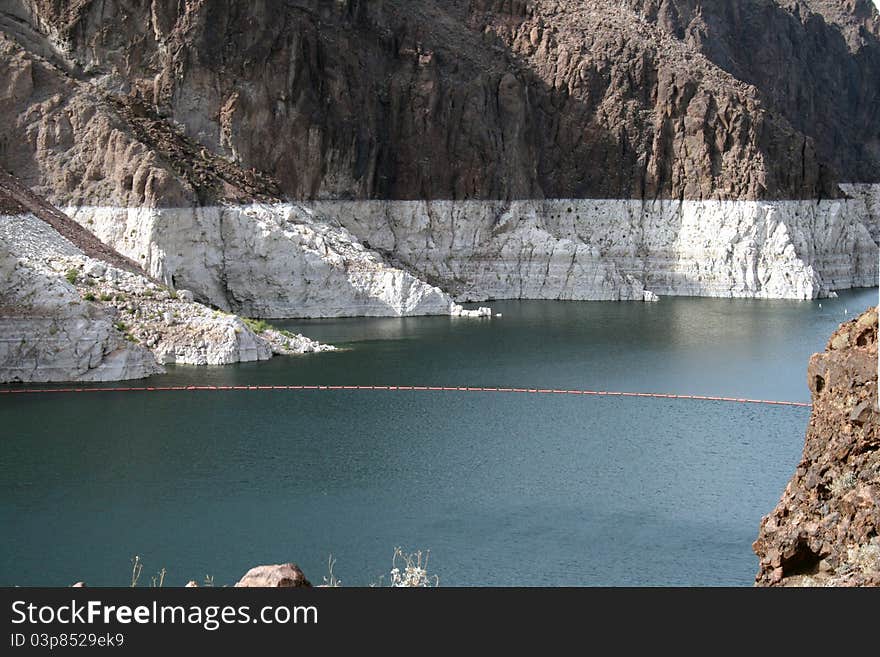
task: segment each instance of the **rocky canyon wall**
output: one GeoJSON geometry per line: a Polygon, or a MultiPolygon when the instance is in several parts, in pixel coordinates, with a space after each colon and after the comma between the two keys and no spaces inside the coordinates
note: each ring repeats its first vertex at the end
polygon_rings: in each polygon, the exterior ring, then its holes
{"type": "Polygon", "coordinates": [[[750,0],[717,7],[681,0],[582,3],[567,0],[321,1],[201,3],[160,0],[121,3],[0,0],[0,109],[9,120],[0,125],[0,165],[163,282],[192,289],[205,303],[259,317],[455,313],[455,301],[501,298],[643,299],[647,293],[772,298],[813,298],[841,288],[876,284],[880,166],[880,51],[877,12],[861,0],[847,6],[816,0],[788,4],[750,0]]]}

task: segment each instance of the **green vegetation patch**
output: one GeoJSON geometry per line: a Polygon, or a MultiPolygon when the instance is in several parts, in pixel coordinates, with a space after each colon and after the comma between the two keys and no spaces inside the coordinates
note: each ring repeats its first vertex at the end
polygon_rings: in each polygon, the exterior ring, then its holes
{"type": "Polygon", "coordinates": [[[275,330],[273,326],[264,320],[260,319],[242,318],[245,324],[254,332],[259,334],[271,329],[275,330]]]}

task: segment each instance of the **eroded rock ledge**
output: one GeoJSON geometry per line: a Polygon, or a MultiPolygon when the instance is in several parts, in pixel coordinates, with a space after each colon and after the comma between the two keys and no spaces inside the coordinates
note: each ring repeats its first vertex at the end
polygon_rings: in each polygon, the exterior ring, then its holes
{"type": "Polygon", "coordinates": [[[66,207],[69,215],[164,283],[194,290],[197,299],[232,312],[268,318],[295,317],[456,314],[456,304],[497,299],[604,300],[643,300],[658,295],[810,299],[827,296],[837,290],[878,284],[877,208],[880,186],[848,186],[848,197],[821,201],[657,201],[570,199],[503,201],[324,201],[169,208],[66,207]]]}
{"type": "Polygon", "coordinates": [[[0,216],[0,382],[101,381],[141,378],[164,371],[164,363],[215,365],[269,359],[275,353],[291,354],[333,349],[302,336],[270,330],[255,333],[240,317],[213,310],[194,301],[191,292],[169,289],[144,276],[86,255],[53,228],[32,214],[0,216]]]}
{"type": "Polygon", "coordinates": [[[831,337],[825,352],[812,356],[807,374],[814,404],[802,458],[777,507],[762,520],[758,537],[753,547],[760,560],[760,569],[755,580],[759,586],[809,586],[818,585],[845,586],[880,585],[880,425],[877,379],[878,357],[877,341],[878,315],[875,308],[844,324],[831,337]]]}

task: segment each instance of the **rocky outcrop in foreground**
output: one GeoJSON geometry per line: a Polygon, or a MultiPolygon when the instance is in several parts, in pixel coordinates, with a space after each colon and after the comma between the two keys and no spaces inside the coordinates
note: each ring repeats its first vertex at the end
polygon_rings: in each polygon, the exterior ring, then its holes
{"type": "MultiPolygon", "coordinates": [[[[406,552],[398,546],[395,550],[392,560],[392,567],[388,575],[388,582],[392,588],[422,588],[439,586],[439,576],[428,573],[428,563],[429,551],[406,552]]],[[[242,588],[293,588],[313,586],[296,563],[261,565],[249,569],[234,586],[242,588]]],[[[342,587],[342,582],[333,574],[333,565],[336,561],[331,558],[328,563],[329,575],[324,577],[320,588],[331,587],[342,587]]],[[[136,586],[140,576],[142,565],[137,555],[134,560],[135,568],[133,575],[132,586],[136,586]]],[[[201,585],[194,580],[189,580],[183,588],[197,588],[201,585]]],[[[207,576],[204,581],[204,586],[211,587],[215,586],[213,577],[207,576]]],[[[162,569],[158,586],[164,586],[166,570],[162,569]]],[[[79,581],[71,586],[75,588],[86,587],[85,582],[79,581]]],[[[379,583],[370,586],[382,586],[384,575],[379,578],[379,583]]]]}
{"type": "Polygon", "coordinates": [[[880,414],[878,410],[878,315],[876,307],[840,327],[831,338],[824,353],[816,354],[810,360],[808,374],[813,406],[802,459],[776,508],[762,520],[758,537],[753,547],[760,560],[757,584],[763,586],[807,586],[816,585],[845,586],[880,585],[880,414]]]}

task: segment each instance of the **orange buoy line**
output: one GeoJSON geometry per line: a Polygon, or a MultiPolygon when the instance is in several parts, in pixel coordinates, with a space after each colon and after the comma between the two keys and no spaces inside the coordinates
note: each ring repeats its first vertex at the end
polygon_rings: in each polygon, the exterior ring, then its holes
{"type": "Polygon", "coordinates": [[[404,391],[506,393],[527,394],[549,394],[628,397],[723,402],[785,406],[811,408],[813,404],[802,402],[768,400],[700,395],[607,391],[576,389],[477,387],[421,386],[309,385],[284,385],[260,386],[161,386],[115,387],[47,388],[0,388],[0,395],[117,392],[190,392],[213,391],[404,391]]]}

